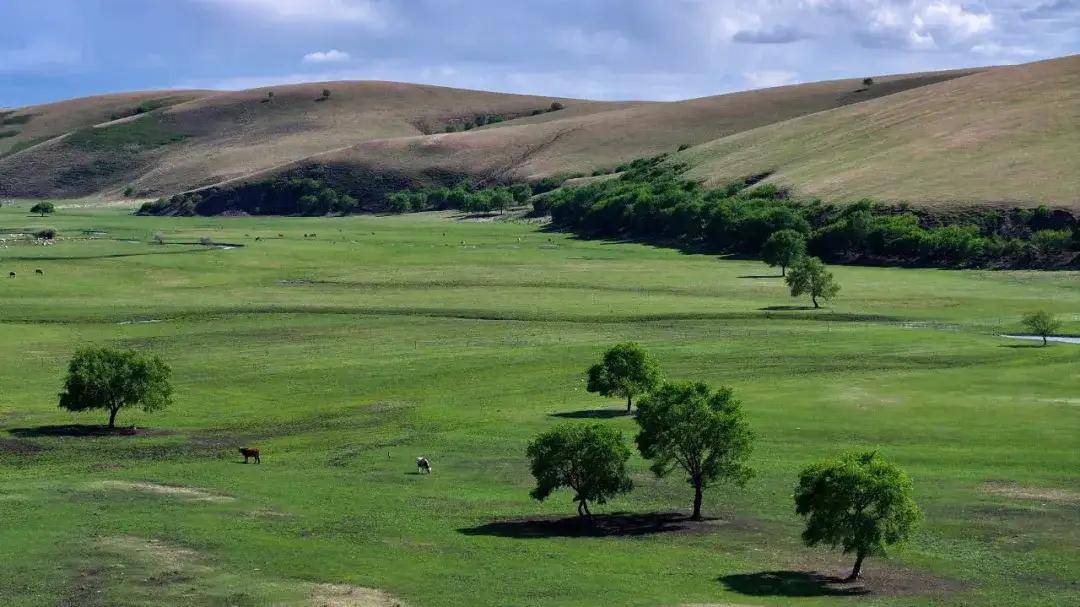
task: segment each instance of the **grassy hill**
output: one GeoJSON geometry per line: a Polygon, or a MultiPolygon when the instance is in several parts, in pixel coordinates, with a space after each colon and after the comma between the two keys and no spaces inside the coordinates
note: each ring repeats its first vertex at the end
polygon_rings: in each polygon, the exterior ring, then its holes
{"type": "MultiPolygon", "coordinates": [[[[305,84],[215,94],[189,93],[194,98],[90,128],[100,120],[69,120],[70,134],[0,159],[0,195],[31,197],[114,196],[130,187],[136,196],[160,195],[312,165],[346,168],[355,179],[392,172],[421,182],[449,174],[486,178],[530,179],[559,172],[589,172],[687,144],[694,145],[780,121],[831,109],[970,74],[966,71],[879,77],[874,87],[863,87],[858,79],[807,84],[666,103],[602,102],[471,91],[441,87],[382,82],[338,82],[305,84]],[[493,115],[500,122],[460,133],[468,123],[487,122],[493,115]],[[554,100],[565,109],[545,113],[554,100]]],[[[40,114],[39,108],[24,108],[11,115],[40,114]]],[[[164,91],[156,97],[178,100],[182,94],[164,91]]],[[[20,133],[17,143],[31,140],[33,133],[20,133]]]]}
{"type": "Polygon", "coordinates": [[[694,166],[689,176],[715,183],[751,174],[774,171],[769,181],[795,187],[798,191],[831,199],[851,199],[867,196],[889,201],[908,200],[931,206],[945,206],[966,202],[1005,206],[1048,204],[1080,210],[1080,169],[1080,55],[1030,64],[997,68],[863,103],[782,122],[716,140],[683,153],[682,159],[694,166]]]}

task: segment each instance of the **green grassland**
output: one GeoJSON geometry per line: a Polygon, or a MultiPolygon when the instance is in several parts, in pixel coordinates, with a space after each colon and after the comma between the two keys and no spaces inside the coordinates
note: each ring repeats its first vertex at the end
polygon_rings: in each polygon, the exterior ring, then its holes
{"type": "MultiPolygon", "coordinates": [[[[1044,348],[996,337],[998,332],[1019,330],[1020,315],[1043,307],[1065,319],[1065,333],[1080,334],[1080,273],[834,267],[842,295],[820,311],[788,296],[776,272],[761,264],[623,243],[580,240],[524,223],[455,221],[444,215],[328,218],[135,218],[122,208],[61,208],[55,217],[31,217],[24,202],[0,210],[0,605],[382,605],[373,598],[331,603],[324,583],[376,588],[411,606],[450,605],[1076,605],[1080,599],[1080,347],[1057,343],[1044,348]],[[567,493],[534,503],[524,448],[531,435],[567,419],[600,419],[633,435],[633,419],[615,414],[623,405],[585,392],[584,371],[608,344],[626,339],[642,342],[661,360],[669,376],[732,385],[760,436],[752,461],[759,475],[742,490],[718,487],[706,493],[707,524],[664,532],[581,537],[524,519],[569,516],[576,510],[567,493]],[[909,547],[866,563],[865,595],[843,596],[801,572],[846,573],[851,559],[800,545],[791,494],[799,467],[812,460],[863,447],[874,448],[909,471],[926,521],[909,547]],[[68,414],[55,405],[64,367],[74,347],[89,343],[145,348],[163,356],[173,367],[177,402],[163,413],[122,412],[118,423],[149,429],[138,436],[71,436],[47,426],[104,423],[104,414],[68,414]],[[9,235],[44,225],[56,226],[62,238],[48,247],[9,235]],[[260,446],[263,465],[241,465],[236,446],[260,446]],[[432,459],[434,474],[415,475],[414,458],[432,459]],[[199,246],[201,236],[240,247],[199,246]]],[[[689,510],[692,491],[676,476],[656,481],[636,455],[631,463],[636,490],[593,511],[645,514],[689,510]]]]}

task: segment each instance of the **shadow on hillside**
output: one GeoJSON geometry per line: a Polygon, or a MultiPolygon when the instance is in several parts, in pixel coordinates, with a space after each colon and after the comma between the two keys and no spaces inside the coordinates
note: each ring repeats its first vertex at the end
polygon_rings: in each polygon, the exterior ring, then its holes
{"type": "Polygon", "coordinates": [[[769,306],[758,308],[758,310],[765,311],[802,311],[820,309],[812,306],[800,305],[775,305],[773,306],[769,306]]]}
{"type": "Polygon", "coordinates": [[[171,255],[201,253],[206,251],[213,250],[213,246],[204,248],[173,251],[161,251],[122,253],[117,253],[94,255],[67,255],[45,256],[9,256],[4,258],[5,260],[16,261],[42,261],[55,260],[70,261],[132,257],[140,256],[159,255],[171,255]]]}
{"type": "Polygon", "coordinates": [[[743,275],[736,277],[742,279],[763,279],[780,278],[784,278],[784,275],[763,274],[761,275],[743,275]]]}
{"type": "Polygon", "coordinates": [[[1022,349],[1035,348],[1039,348],[1046,347],[1040,342],[1036,343],[1032,343],[1010,344],[1001,344],[997,346],[1003,348],[1022,349]]]}
{"type": "Polygon", "coordinates": [[[729,590],[746,595],[761,596],[812,597],[825,596],[851,596],[867,594],[868,590],[861,586],[845,585],[842,578],[813,572],[795,571],[764,571],[750,574],[733,574],[719,577],[718,580],[729,590]]]}
{"type": "Polygon", "coordinates": [[[608,419],[627,416],[632,414],[624,409],[592,409],[590,410],[582,410],[553,413],[549,416],[569,419],[608,419]]]}
{"type": "Polygon", "coordinates": [[[459,533],[466,535],[479,535],[523,539],[562,537],[604,537],[637,536],[674,532],[711,529],[713,519],[706,518],[700,521],[690,520],[685,514],[672,512],[639,514],[618,512],[609,514],[596,514],[591,519],[584,517],[548,518],[539,517],[496,521],[474,527],[458,529],[459,533]]]}
{"type": "Polygon", "coordinates": [[[168,433],[164,431],[145,428],[123,427],[109,428],[105,425],[94,425],[72,424],[70,425],[46,425],[31,427],[9,429],[8,433],[14,436],[25,438],[50,437],[90,437],[113,436],[132,436],[163,435],[168,433]]]}

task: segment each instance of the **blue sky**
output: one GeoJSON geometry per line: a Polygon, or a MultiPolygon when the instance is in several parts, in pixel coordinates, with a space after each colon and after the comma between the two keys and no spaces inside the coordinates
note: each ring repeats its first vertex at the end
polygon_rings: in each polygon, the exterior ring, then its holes
{"type": "Polygon", "coordinates": [[[184,87],[234,89],[290,82],[345,79],[395,80],[504,91],[608,99],[678,99],[744,89],[834,78],[1029,61],[1080,52],[1080,0],[620,0],[0,0],[0,108],[107,92],[184,87]]]}

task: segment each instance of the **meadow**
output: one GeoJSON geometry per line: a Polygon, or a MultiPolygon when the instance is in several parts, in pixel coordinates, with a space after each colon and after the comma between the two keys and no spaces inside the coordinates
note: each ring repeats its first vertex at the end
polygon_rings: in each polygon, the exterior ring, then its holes
{"type": "Polygon", "coordinates": [[[1080,347],[1065,343],[1042,347],[997,336],[1018,331],[1022,314],[1042,308],[1060,315],[1068,334],[1080,334],[1080,272],[938,270],[834,266],[841,296],[819,311],[788,295],[777,272],[764,264],[549,232],[525,222],[464,222],[439,213],[335,218],[134,217],[126,207],[63,206],[54,217],[32,217],[25,202],[0,208],[0,408],[0,605],[34,605],[505,605],[1076,605],[1080,599],[1080,347]],[[759,436],[751,463],[758,475],[743,490],[718,486],[705,494],[705,524],[684,526],[675,515],[690,508],[691,491],[678,475],[657,481],[637,455],[631,460],[635,491],[594,509],[595,514],[629,513],[610,534],[581,534],[557,521],[576,512],[568,491],[535,503],[524,449],[531,436],[561,421],[592,419],[635,433],[622,402],[586,393],[584,371],[609,344],[640,341],[661,361],[668,377],[732,385],[759,436]],[[868,559],[859,587],[837,587],[814,574],[846,574],[850,558],[801,545],[791,497],[798,470],[808,462],[856,448],[871,448],[908,470],[926,519],[911,544],[887,557],[868,559]],[[140,428],[135,436],[88,436],[68,424],[104,424],[105,413],[70,414],[56,407],[66,360],[85,343],[142,348],[161,355],[172,367],[177,402],[162,412],[122,411],[118,423],[140,428]],[[62,236],[49,247],[9,234],[48,224],[62,236]],[[261,447],[263,464],[242,465],[237,446],[261,447]],[[417,476],[414,459],[423,454],[435,472],[417,476]]]}

